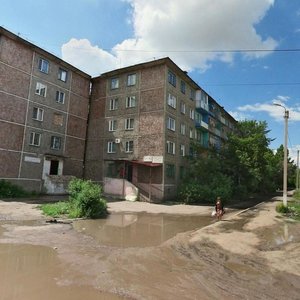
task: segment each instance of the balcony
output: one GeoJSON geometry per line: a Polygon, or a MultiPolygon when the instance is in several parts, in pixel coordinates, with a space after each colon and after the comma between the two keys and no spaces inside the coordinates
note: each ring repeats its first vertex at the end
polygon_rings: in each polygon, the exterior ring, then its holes
{"type": "Polygon", "coordinates": [[[208,130],[208,126],[209,128],[208,124],[203,121],[201,121],[201,127],[202,127],[208,130]]]}

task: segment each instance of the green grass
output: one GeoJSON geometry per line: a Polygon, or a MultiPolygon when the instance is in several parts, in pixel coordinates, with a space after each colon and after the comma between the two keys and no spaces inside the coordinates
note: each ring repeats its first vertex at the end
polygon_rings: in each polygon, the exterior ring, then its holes
{"type": "Polygon", "coordinates": [[[55,217],[69,216],[69,212],[70,208],[69,202],[67,202],[61,201],[63,202],[58,202],[54,203],[44,204],[40,205],[40,209],[44,212],[42,213],[48,216],[55,217]]]}
{"type": "Polygon", "coordinates": [[[296,220],[300,221],[300,190],[299,190],[295,192],[293,196],[293,200],[288,201],[288,203],[287,207],[284,207],[282,203],[278,204],[276,208],[276,211],[283,214],[288,217],[293,219],[296,220]]]}

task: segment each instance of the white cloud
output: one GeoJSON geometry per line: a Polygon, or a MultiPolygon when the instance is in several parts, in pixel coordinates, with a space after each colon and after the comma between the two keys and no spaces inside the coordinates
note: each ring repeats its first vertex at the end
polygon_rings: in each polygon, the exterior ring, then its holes
{"type": "MultiPolygon", "coordinates": [[[[185,0],[183,5],[183,0],[126,0],[132,7],[131,22],[134,28],[134,36],[119,43],[113,47],[112,53],[102,50],[96,46],[88,45],[87,40],[83,45],[85,50],[77,54],[78,46],[82,41],[73,39],[63,46],[62,52],[63,58],[74,64],[79,59],[82,65],[86,63],[85,70],[93,69],[89,73],[99,73],[108,67],[114,69],[118,61],[119,67],[129,65],[162,57],[169,56],[184,70],[198,69],[203,72],[210,67],[212,62],[217,60],[226,63],[234,63],[234,53],[200,52],[205,50],[266,49],[275,49],[277,45],[276,41],[270,37],[263,38],[256,32],[255,25],[261,21],[270,7],[274,4],[274,0],[185,0]],[[87,55],[87,60],[82,56],[87,55]],[[92,57],[95,62],[90,62],[92,57]]],[[[248,52],[243,55],[249,59],[262,57],[270,52],[248,52]]]]}
{"type": "Polygon", "coordinates": [[[240,111],[231,111],[227,112],[236,120],[239,121],[241,121],[253,119],[251,115],[239,112],[240,111]]]}
{"type": "Polygon", "coordinates": [[[300,150],[300,145],[296,145],[293,147],[288,149],[289,153],[289,157],[293,160],[294,160],[294,163],[297,164],[297,151],[300,150]]]}
{"type": "Polygon", "coordinates": [[[282,121],[284,114],[284,109],[283,107],[275,106],[274,103],[280,104],[284,106],[289,112],[290,121],[300,121],[300,107],[297,105],[293,107],[289,107],[285,102],[289,101],[289,96],[282,96],[280,95],[276,97],[276,98],[269,102],[265,103],[257,103],[252,105],[246,105],[238,107],[238,111],[241,112],[264,112],[268,114],[277,121],[282,121]]]}

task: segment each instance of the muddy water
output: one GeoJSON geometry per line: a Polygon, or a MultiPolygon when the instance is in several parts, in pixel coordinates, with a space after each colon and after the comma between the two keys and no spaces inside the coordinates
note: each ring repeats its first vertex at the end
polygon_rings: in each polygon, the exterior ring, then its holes
{"type": "Polygon", "coordinates": [[[55,250],[48,247],[24,245],[0,244],[0,300],[46,300],[50,299],[61,300],[104,299],[109,299],[116,300],[121,298],[112,294],[103,293],[87,286],[76,286],[64,279],[64,267],[57,257],[55,250]]]}
{"type": "Polygon", "coordinates": [[[132,247],[142,247],[157,246],[161,244],[165,241],[173,237],[178,233],[194,230],[210,224],[215,221],[211,217],[197,216],[180,216],[160,214],[131,213],[129,214],[111,214],[106,219],[92,220],[81,220],[73,223],[75,230],[91,236],[101,245],[111,246],[123,248],[132,247]]]}

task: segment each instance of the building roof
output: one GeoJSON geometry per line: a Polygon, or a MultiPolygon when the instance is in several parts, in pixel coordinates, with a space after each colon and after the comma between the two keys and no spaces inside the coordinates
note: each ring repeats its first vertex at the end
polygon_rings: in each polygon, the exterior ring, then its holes
{"type": "Polygon", "coordinates": [[[23,44],[30,48],[34,51],[52,60],[74,72],[79,74],[80,75],[89,79],[91,78],[91,76],[70,64],[58,57],[30,42],[11,32],[4,28],[4,27],[0,26],[0,36],[2,35],[6,36],[11,39],[23,44]]]}

